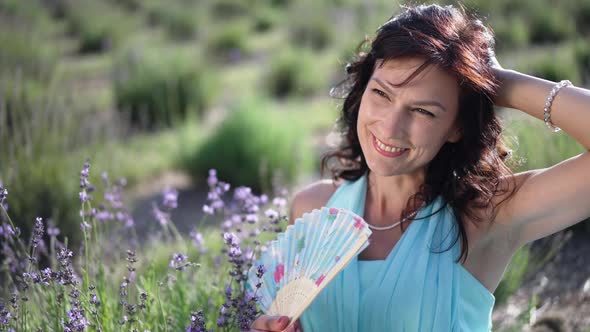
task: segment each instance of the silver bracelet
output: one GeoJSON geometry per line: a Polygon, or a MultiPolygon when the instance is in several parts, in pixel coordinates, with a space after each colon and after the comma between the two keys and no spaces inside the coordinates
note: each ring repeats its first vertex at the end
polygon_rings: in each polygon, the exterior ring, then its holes
{"type": "Polygon", "coordinates": [[[544,109],[544,121],[548,128],[555,132],[562,130],[558,127],[553,125],[551,121],[550,107],[551,107],[554,98],[561,88],[568,86],[573,86],[569,80],[562,80],[554,86],[550,92],[549,96],[547,98],[544,109]]]}

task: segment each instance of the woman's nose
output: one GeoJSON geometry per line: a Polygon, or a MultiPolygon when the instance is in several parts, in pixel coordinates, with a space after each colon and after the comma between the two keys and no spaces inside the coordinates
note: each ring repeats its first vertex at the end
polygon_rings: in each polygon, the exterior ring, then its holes
{"type": "Polygon", "coordinates": [[[398,137],[406,132],[410,125],[411,120],[406,111],[402,109],[397,108],[389,110],[389,111],[382,120],[382,123],[385,128],[385,132],[390,133],[394,137],[398,137]]]}

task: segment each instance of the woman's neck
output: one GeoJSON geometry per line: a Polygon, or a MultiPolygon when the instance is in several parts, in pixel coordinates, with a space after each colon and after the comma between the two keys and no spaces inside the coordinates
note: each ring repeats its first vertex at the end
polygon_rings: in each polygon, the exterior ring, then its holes
{"type": "Polygon", "coordinates": [[[408,174],[389,176],[381,176],[369,171],[367,181],[367,188],[366,207],[370,208],[372,215],[377,215],[389,218],[399,218],[409,199],[418,192],[420,187],[424,182],[424,172],[419,172],[408,174]]]}

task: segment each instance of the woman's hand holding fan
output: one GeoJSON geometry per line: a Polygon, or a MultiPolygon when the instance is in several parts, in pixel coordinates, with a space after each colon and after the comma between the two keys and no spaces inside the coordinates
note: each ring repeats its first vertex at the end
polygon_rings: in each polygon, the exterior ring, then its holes
{"type": "Polygon", "coordinates": [[[342,209],[324,207],[319,210],[314,210],[298,219],[274,240],[269,243],[268,248],[248,272],[248,281],[247,286],[251,292],[255,292],[260,306],[265,315],[272,316],[286,316],[290,319],[289,328],[296,321],[320,292],[348,263],[355,256],[368,246],[371,232],[366,223],[362,218],[350,211],[342,209]],[[259,278],[261,264],[265,273],[259,278]]]}

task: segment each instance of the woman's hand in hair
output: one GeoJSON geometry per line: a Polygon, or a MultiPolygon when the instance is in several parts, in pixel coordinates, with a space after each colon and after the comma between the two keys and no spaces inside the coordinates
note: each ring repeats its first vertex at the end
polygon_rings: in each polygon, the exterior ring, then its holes
{"type": "Polygon", "coordinates": [[[509,103],[508,103],[510,91],[512,90],[512,83],[514,80],[512,76],[513,72],[502,67],[494,54],[493,53],[491,59],[492,65],[492,69],[497,80],[499,84],[497,92],[493,99],[494,105],[501,107],[510,107],[509,103]]]}

